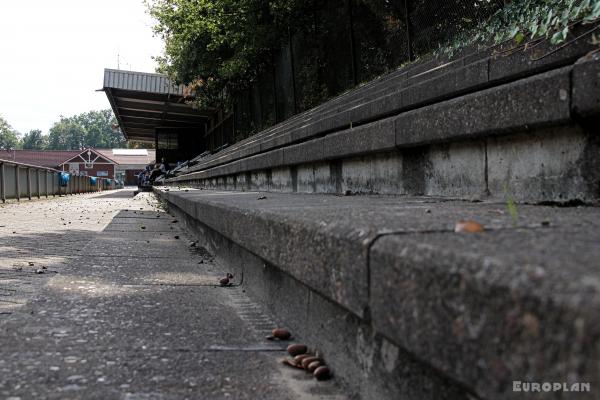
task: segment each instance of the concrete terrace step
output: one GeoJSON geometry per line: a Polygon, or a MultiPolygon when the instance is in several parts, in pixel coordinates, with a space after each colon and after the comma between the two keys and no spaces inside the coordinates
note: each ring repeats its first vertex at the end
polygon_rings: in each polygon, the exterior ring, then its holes
{"type": "MultiPolygon", "coordinates": [[[[600,52],[584,57],[574,64],[424,106],[389,117],[323,135],[330,128],[324,126],[313,131],[309,124],[268,140],[280,141],[277,149],[265,144],[267,136],[260,134],[253,138],[260,151],[247,146],[238,152],[227,151],[210,161],[204,162],[193,168],[203,169],[170,179],[169,183],[183,183],[212,189],[340,193],[346,192],[502,199],[509,190],[516,200],[527,202],[580,200],[586,202],[600,201],[600,179],[598,164],[600,149],[595,123],[600,113],[600,52]]],[[[409,102],[430,92],[421,84],[411,95],[392,94],[319,120],[316,124],[326,124],[330,121],[346,121],[346,112],[376,114],[390,104],[409,102]]],[[[432,91],[441,90],[449,78],[440,75],[441,81],[429,87],[432,91]]],[[[452,82],[475,84],[472,78],[453,80],[452,82]]],[[[489,79],[490,66],[488,62],[482,75],[489,79]]],[[[517,69],[516,77],[524,72],[517,69]]]]}
{"type": "MultiPolygon", "coordinates": [[[[196,166],[190,168],[190,172],[202,170],[322,135],[341,130],[451,98],[569,65],[595,48],[584,35],[569,45],[557,50],[545,41],[522,51],[513,49],[514,45],[510,43],[483,51],[465,52],[451,59],[443,57],[429,60],[402,68],[337,97],[319,106],[291,118],[213,155],[201,160],[196,166]]],[[[587,25],[573,34],[590,29],[587,25]]]]}
{"type": "MultiPolygon", "coordinates": [[[[592,388],[599,384],[600,316],[600,207],[563,208],[520,205],[513,217],[504,203],[478,203],[427,197],[337,196],[244,192],[223,192],[165,188],[155,191],[190,227],[214,238],[207,244],[244,270],[244,285],[249,294],[259,297],[297,331],[323,349],[340,379],[366,398],[441,398],[462,399],[473,395],[488,399],[511,399],[521,395],[512,391],[512,381],[591,382],[592,388]],[[487,227],[483,233],[465,234],[453,232],[457,220],[474,219],[487,227]],[[422,390],[410,389],[416,383],[422,390]]],[[[581,393],[581,399],[594,398],[593,393],[581,393]]]]}

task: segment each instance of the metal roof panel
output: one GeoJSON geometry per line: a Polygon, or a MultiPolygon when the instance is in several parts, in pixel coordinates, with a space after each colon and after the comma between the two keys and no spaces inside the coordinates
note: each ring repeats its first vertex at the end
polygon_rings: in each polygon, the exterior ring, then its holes
{"type": "Polygon", "coordinates": [[[184,85],[176,85],[165,75],[149,73],[109,69],[105,69],[104,74],[104,88],[140,91],[159,94],[170,94],[182,96],[184,91],[184,85]]]}

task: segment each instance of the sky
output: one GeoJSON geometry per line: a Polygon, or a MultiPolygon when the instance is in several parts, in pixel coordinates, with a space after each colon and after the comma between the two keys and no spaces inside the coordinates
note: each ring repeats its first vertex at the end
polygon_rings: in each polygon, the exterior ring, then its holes
{"type": "Polygon", "coordinates": [[[38,128],[46,134],[50,127],[63,116],[70,116],[92,110],[111,108],[106,95],[95,90],[102,88],[104,68],[117,68],[154,73],[156,65],[152,57],[162,53],[162,41],[152,34],[153,20],[147,13],[143,0],[0,0],[0,114],[13,128],[22,133],[38,128]]]}

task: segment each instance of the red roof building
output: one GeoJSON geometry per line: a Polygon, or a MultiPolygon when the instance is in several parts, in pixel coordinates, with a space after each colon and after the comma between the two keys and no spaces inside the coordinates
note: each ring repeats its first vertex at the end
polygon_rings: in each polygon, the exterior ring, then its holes
{"type": "Polygon", "coordinates": [[[68,159],[76,156],[81,153],[81,150],[4,150],[0,150],[0,159],[10,161],[26,164],[46,167],[49,168],[60,169],[59,166],[68,159]]]}
{"type": "Polygon", "coordinates": [[[82,150],[0,150],[0,160],[4,160],[56,169],[82,175],[96,176],[114,179],[123,180],[126,185],[135,185],[137,181],[136,175],[147,165],[155,162],[155,150],[151,149],[98,149],[91,148],[82,150]]]}

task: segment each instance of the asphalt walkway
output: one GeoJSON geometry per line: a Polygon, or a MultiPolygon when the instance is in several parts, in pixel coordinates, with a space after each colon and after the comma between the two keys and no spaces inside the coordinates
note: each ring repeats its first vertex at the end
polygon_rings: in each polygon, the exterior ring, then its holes
{"type": "Polygon", "coordinates": [[[265,336],[277,323],[247,298],[242,287],[218,287],[217,282],[228,269],[204,249],[194,244],[176,219],[164,212],[151,194],[140,194],[134,198],[131,189],[100,194],[90,194],[47,200],[0,205],[0,399],[22,399],[335,399],[345,398],[332,381],[317,382],[306,374],[281,365],[285,344],[266,341],[265,336]]]}

